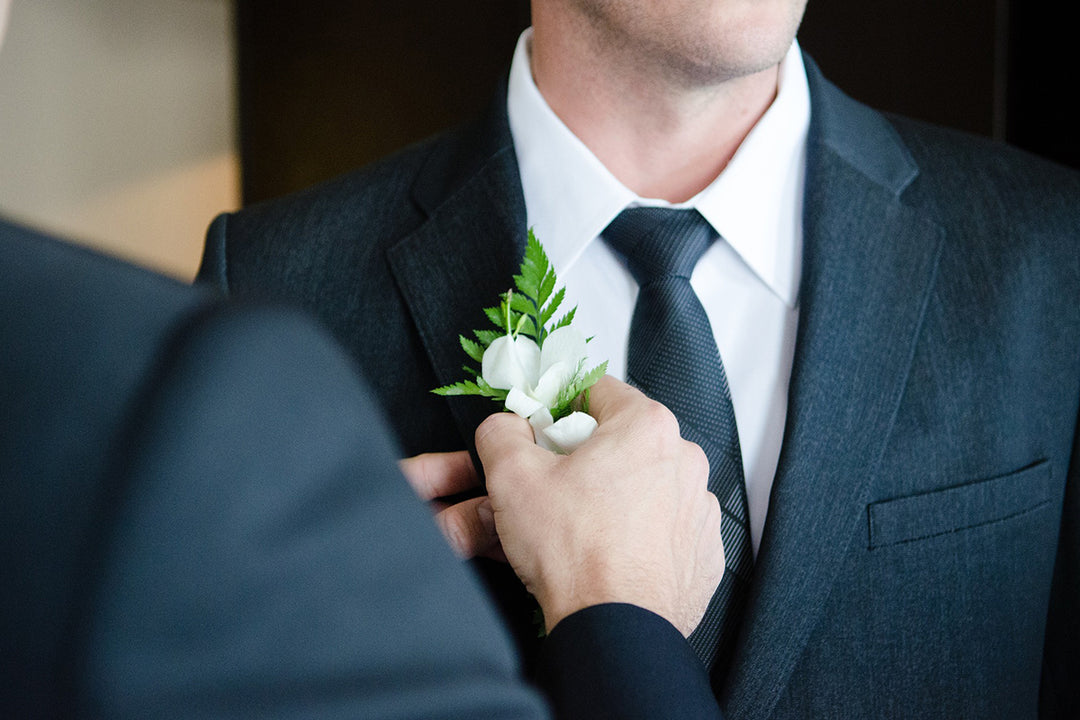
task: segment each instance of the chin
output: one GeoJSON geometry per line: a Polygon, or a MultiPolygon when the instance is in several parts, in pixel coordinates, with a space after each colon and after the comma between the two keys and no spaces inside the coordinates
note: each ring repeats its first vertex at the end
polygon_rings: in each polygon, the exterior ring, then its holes
{"type": "Polygon", "coordinates": [[[791,46],[802,17],[802,4],[755,2],[741,15],[729,6],[718,4],[710,22],[703,23],[693,35],[687,35],[684,28],[680,42],[670,35],[668,48],[676,51],[669,56],[669,62],[690,81],[701,83],[713,83],[755,74],[775,66],[781,61],[791,46]]]}
{"type": "Polygon", "coordinates": [[[782,60],[793,42],[802,18],[805,2],[754,2],[742,17],[730,10],[721,10],[716,18],[716,31],[713,35],[713,52],[717,61],[716,66],[726,68],[741,75],[753,74],[774,66],[782,60]]]}
{"type": "Polygon", "coordinates": [[[707,48],[708,52],[702,52],[681,55],[674,63],[675,72],[687,82],[694,85],[709,85],[755,74],[776,66],[784,58],[794,38],[793,36],[785,39],[776,39],[738,38],[733,42],[728,42],[707,48]]]}

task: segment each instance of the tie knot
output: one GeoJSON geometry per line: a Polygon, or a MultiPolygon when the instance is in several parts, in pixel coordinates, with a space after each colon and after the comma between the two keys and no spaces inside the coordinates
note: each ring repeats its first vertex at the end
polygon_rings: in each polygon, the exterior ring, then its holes
{"type": "Polygon", "coordinates": [[[697,210],[650,207],[639,207],[623,210],[603,232],[604,239],[613,248],[625,255],[631,271],[640,286],[664,277],[676,276],[689,279],[697,262],[718,235],[697,210]]]}

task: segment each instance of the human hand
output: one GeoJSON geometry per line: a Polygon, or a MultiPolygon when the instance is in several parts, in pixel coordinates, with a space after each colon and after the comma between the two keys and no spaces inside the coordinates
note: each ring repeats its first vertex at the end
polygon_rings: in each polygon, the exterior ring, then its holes
{"type": "Polygon", "coordinates": [[[399,466],[414,491],[433,508],[435,521],[448,543],[457,555],[462,558],[483,557],[506,561],[497,536],[490,501],[486,495],[453,502],[443,499],[476,488],[480,485],[477,472],[467,451],[427,453],[401,460],[399,466]]]}
{"type": "Polygon", "coordinates": [[[591,391],[591,411],[599,424],[592,437],[571,455],[557,455],[535,446],[529,423],[506,412],[490,416],[477,430],[475,445],[485,469],[490,502],[503,551],[519,577],[540,603],[549,630],[571,613],[595,604],[618,602],[637,605],[665,617],[687,637],[698,625],[725,569],[720,527],[721,513],[718,501],[707,489],[708,463],[701,448],[680,438],[676,419],[667,409],[625,384],[606,376],[591,391]]]}

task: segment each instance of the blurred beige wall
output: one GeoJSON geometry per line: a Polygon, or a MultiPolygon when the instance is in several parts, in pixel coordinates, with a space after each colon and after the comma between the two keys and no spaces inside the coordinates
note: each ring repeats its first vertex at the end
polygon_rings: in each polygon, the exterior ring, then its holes
{"type": "Polygon", "coordinates": [[[14,0],[7,37],[0,53],[0,213],[186,280],[191,278],[197,268],[205,229],[214,215],[239,206],[239,165],[234,136],[235,103],[231,0],[14,0]]]}

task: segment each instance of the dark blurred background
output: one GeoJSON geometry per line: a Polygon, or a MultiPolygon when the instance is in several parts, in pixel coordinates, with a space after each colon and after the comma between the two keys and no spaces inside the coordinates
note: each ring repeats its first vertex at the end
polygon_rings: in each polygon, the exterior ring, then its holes
{"type": "MultiPolygon", "coordinates": [[[[305,0],[237,0],[236,24],[239,71],[239,130],[244,204],[275,197],[358,167],[405,145],[465,119],[482,109],[507,68],[518,35],[529,23],[528,2],[521,0],[414,0],[410,2],[305,0]]],[[[1080,144],[1062,100],[1076,88],[1077,61],[1071,51],[1071,4],[988,0],[810,0],[798,40],[829,77],[852,96],[871,105],[1012,143],[1060,162],[1080,167],[1080,144]]]]}

